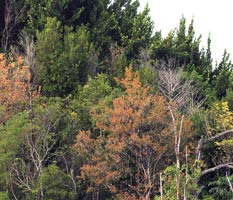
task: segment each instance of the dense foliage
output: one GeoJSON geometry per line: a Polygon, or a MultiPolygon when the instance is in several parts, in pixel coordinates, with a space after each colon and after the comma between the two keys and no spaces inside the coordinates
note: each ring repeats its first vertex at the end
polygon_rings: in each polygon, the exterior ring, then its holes
{"type": "Polygon", "coordinates": [[[211,55],[211,38],[208,38],[206,49],[200,49],[201,36],[196,38],[193,19],[188,26],[185,17],[181,18],[179,27],[170,31],[166,37],[152,29],[157,26],[151,20],[148,5],[142,12],[138,12],[139,0],[79,0],[1,0],[0,6],[0,199],[31,200],[74,199],[106,199],[139,200],[160,199],[166,200],[195,199],[233,199],[233,160],[232,156],[233,144],[233,69],[228,53],[224,50],[221,62],[214,64],[211,55]]]}

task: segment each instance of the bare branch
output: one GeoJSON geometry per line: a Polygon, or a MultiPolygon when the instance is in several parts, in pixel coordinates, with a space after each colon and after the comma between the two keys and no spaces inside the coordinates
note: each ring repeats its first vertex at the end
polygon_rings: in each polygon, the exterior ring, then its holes
{"type": "Polygon", "coordinates": [[[231,192],[233,192],[233,188],[231,182],[227,173],[226,171],[226,178],[228,182],[231,192]]]}
{"type": "Polygon", "coordinates": [[[26,15],[25,16],[25,11],[26,7],[21,5],[18,5],[18,2],[13,0],[5,0],[4,17],[4,27],[2,35],[2,43],[3,49],[6,51],[8,49],[9,45],[9,41],[13,35],[14,34],[13,31],[18,24],[23,20],[26,15]]]}
{"type": "Polygon", "coordinates": [[[192,86],[193,81],[191,80],[186,80],[182,77],[183,69],[182,67],[177,68],[175,61],[169,59],[168,63],[163,62],[162,61],[158,70],[158,84],[159,88],[162,93],[167,99],[170,102],[176,103],[177,107],[180,108],[187,106],[190,101],[191,101],[192,97],[196,90],[197,89],[192,86]]]}
{"type": "Polygon", "coordinates": [[[233,130],[228,130],[223,132],[222,132],[216,135],[206,139],[203,139],[203,137],[199,140],[197,149],[196,154],[196,159],[199,160],[201,159],[201,152],[204,144],[207,144],[205,143],[216,141],[216,140],[228,137],[233,136],[233,130]]]}
{"type": "Polygon", "coordinates": [[[233,163],[231,162],[232,163],[227,163],[221,164],[211,168],[205,170],[201,172],[201,176],[203,176],[207,174],[223,168],[229,168],[233,169],[233,163]]]}

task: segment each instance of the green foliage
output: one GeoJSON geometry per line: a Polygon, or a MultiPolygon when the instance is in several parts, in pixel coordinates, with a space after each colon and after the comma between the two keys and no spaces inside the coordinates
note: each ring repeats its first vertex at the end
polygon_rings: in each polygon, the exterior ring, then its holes
{"type": "Polygon", "coordinates": [[[232,122],[233,118],[233,114],[232,111],[229,110],[229,106],[227,101],[222,101],[218,102],[218,101],[214,103],[213,103],[212,107],[208,110],[205,110],[206,116],[205,115],[206,125],[206,134],[208,134],[210,136],[215,135],[223,131],[229,130],[233,128],[233,124],[232,122]]]}
{"type": "MultiPolygon", "coordinates": [[[[176,200],[176,179],[177,173],[181,173],[181,187],[180,191],[182,198],[184,195],[184,187],[186,191],[186,198],[189,199],[195,200],[197,199],[198,187],[197,181],[200,175],[201,171],[200,166],[199,168],[197,162],[195,166],[194,164],[190,169],[187,170],[188,174],[185,174],[187,169],[186,170],[186,165],[183,165],[181,170],[179,171],[181,172],[177,172],[177,169],[175,165],[168,166],[164,171],[162,175],[163,187],[163,193],[164,191],[163,198],[165,200],[176,200]]],[[[161,197],[157,196],[156,195],[155,200],[159,200],[160,198],[161,197]]]]}
{"type": "MultiPolygon", "coordinates": [[[[221,177],[221,175],[218,179],[208,184],[212,188],[209,191],[210,196],[214,199],[231,199],[233,198],[233,194],[231,190],[230,192],[229,184],[226,178],[227,177],[221,177]]],[[[233,181],[233,176],[230,176],[229,179],[232,184],[233,181]]]]}
{"type": "Polygon", "coordinates": [[[77,119],[78,130],[87,130],[91,128],[93,128],[94,122],[92,121],[91,114],[91,110],[97,107],[101,107],[101,101],[105,101],[109,103],[111,103],[113,98],[116,97],[119,92],[117,88],[113,88],[113,79],[111,82],[111,79],[105,74],[98,74],[94,79],[89,77],[89,78],[86,84],[82,87],[80,86],[77,93],[71,102],[70,108],[72,111],[71,113],[74,117],[76,121],[77,119]]]}
{"type": "Polygon", "coordinates": [[[143,11],[143,12],[138,14],[135,18],[133,22],[133,26],[131,36],[126,38],[126,41],[123,37],[123,40],[126,45],[126,54],[129,58],[133,58],[139,54],[140,50],[140,49],[148,47],[151,41],[151,39],[153,28],[153,23],[149,15],[149,10],[148,4],[143,11]]]}
{"type": "Polygon", "coordinates": [[[196,133],[194,138],[192,139],[197,140],[198,140],[199,137],[206,134],[205,119],[206,121],[206,112],[202,109],[198,109],[196,106],[196,109],[195,107],[191,116],[191,119],[195,128],[196,133]]]}
{"type": "Polygon", "coordinates": [[[74,91],[78,84],[84,82],[88,74],[95,69],[91,69],[92,66],[88,66],[89,59],[90,55],[94,55],[94,50],[93,46],[89,42],[89,35],[88,30],[84,27],[78,27],[76,31],[75,31],[70,28],[66,27],[62,27],[60,22],[54,18],[48,18],[45,28],[42,32],[38,32],[37,35],[38,39],[37,44],[37,49],[36,53],[37,63],[39,67],[38,78],[39,82],[42,86],[42,94],[49,96],[65,96],[69,94],[74,91]]]}
{"type": "Polygon", "coordinates": [[[13,118],[6,123],[6,125],[1,125],[0,128],[0,185],[1,185],[5,188],[9,184],[10,178],[10,169],[13,161],[17,156],[21,149],[20,148],[24,140],[25,134],[26,134],[34,127],[29,123],[27,123],[27,121],[29,114],[28,112],[24,112],[22,113],[16,114],[13,118]]]}
{"type": "Polygon", "coordinates": [[[226,96],[227,97],[223,98],[223,102],[224,101],[228,102],[228,104],[230,111],[233,111],[233,90],[231,89],[227,89],[226,92],[226,96]]]}
{"type": "Polygon", "coordinates": [[[67,0],[62,0],[58,1],[52,0],[25,0],[25,4],[28,8],[27,13],[28,17],[27,19],[27,23],[24,28],[24,31],[33,36],[35,36],[37,31],[42,31],[44,28],[48,17],[54,18],[55,17],[59,19],[60,20],[65,20],[64,17],[63,12],[66,7],[67,9],[68,3],[71,1],[67,0]]]}
{"type": "Polygon", "coordinates": [[[221,99],[226,96],[227,89],[231,89],[232,87],[232,64],[230,60],[229,59],[229,55],[225,49],[222,59],[222,60],[213,72],[211,82],[212,87],[215,89],[216,93],[216,97],[219,99],[221,99]]]}
{"type": "Polygon", "coordinates": [[[10,200],[10,199],[7,193],[5,192],[0,192],[0,199],[3,200],[10,200]]]}
{"type": "Polygon", "coordinates": [[[176,60],[178,67],[184,66],[185,71],[192,72],[194,69],[199,74],[203,74],[206,69],[206,67],[202,57],[201,58],[202,53],[199,48],[201,40],[201,37],[195,38],[195,33],[193,24],[195,20],[192,20],[188,27],[186,27],[186,20],[183,16],[180,21],[179,28],[171,31],[163,40],[161,32],[157,32],[154,36],[150,45],[150,47],[152,54],[152,58],[156,60],[160,60],[162,59],[166,60],[171,58],[176,60]]]}
{"type": "Polygon", "coordinates": [[[70,141],[75,138],[70,139],[72,136],[67,126],[69,120],[63,112],[63,101],[58,98],[49,98],[51,99],[41,98],[36,103],[30,111],[24,111],[13,116],[12,119],[8,120],[6,124],[1,125],[0,138],[0,188],[5,190],[10,189],[17,192],[18,199],[33,199],[39,197],[41,190],[41,186],[38,182],[44,167],[48,165],[61,150],[65,151],[68,147],[65,141],[70,141]]]}
{"type": "Polygon", "coordinates": [[[157,74],[155,70],[153,68],[144,66],[139,70],[139,74],[140,80],[142,84],[142,85],[146,86],[148,85],[152,86],[152,89],[150,90],[156,91],[158,90],[157,85],[157,74]]]}
{"type": "Polygon", "coordinates": [[[100,47],[100,58],[106,60],[111,53],[112,44],[116,44],[116,46],[123,47],[125,48],[125,54],[128,60],[132,60],[137,57],[141,48],[146,48],[149,44],[151,39],[153,27],[153,23],[150,18],[149,13],[149,9],[147,6],[142,13],[136,13],[139,6],[139,1],[125,0],[116,0],[111,3],[101,14],[99,19],[92,27],[91,35],[92,41],[97,45],[95,46],[100,47]]]}
{"type": "MultiPolygon", "coordinates": [[[[31,70],[30,83],[27,89],[28,102],[17,107],[13,106],[0,105],[0,199],[86,199],[106,199],[115,196],[119,199],[135,199],[142,189],[153,191],[151,197],[158,193],[159,180],[154,180],[152,184],[141,182],[144,170],[136,172],[138,168],[146,163],[144,155],[148,155],[156,149],[160,143],[168,146],[168,156],[155,153],[153,158],[158,155],[161,160],[161,164],[156,165],[156,169],[148,168],[150,172],[154,171],[153,179],[157,179],[157,173],[166,169],[163,173],[163,187],[165,199],[176,199],[176,174],[181,173],[181,197],[185,186],[187,193],[187,199],[197,199],[196,195],[199,191],[197,183],[201,173],[201,169],[197,167],[190,167],[186,177],[185,165],[178,173],[176,167],[171,164],[173,160],[172,149],[173,143],[169,144],[167,138],[174,142],[173,138],[165,136],[171,130],[170,119],[164,115],[160,116],[156,111],[151,111],[153,103],[146,105],[142,116],[136,115],[145,101],[147,93],[148,100],[158,92],[157,73],[161,59],[166,62],[170,59],[174,59],[177,64],[174,68],[184,68],[183,80],[192,80],[192,85],[198,88],[199,93],[191,99],[192,109],[183,108],[183,112],[192,114],[191,118],[195,128],[190,133],[194,145],[190,145],[194,155],[196,144],[202,134],[207,138],[225,130],[233,129],[233,83],[232,64],[226,50],[221,61],[213,68],[210,37],[207,39],[207,49],[200,49],[201,36],[196,38],[193,19],[188,26],[185,17],[181,17],[179,27],[170,31],[168,35],[163,37],[161,32],[153,33],[153,23],[149,14],[150,10],[147,4],[142,12],[138,12],[139,0],[59,0],[13,0],[13,13],[23,10],[22,15],[19,20],[10,26],[8,46],[12,44],[16,44],[22,29],[34,42],[27,41],[27,37],[23,38],[24,43],[17,45],[12,53],[20,54],[27,54],[20,62],[24,65],[30,63],[34,66],[24,67],[31,70]],[[129,65],[138,70],[137,74],[140,78],[140,84],[135,82],[135,89],[127,96],[122,86],[117,85],[116,80],[126,85],[130,79],[119,81],[124,75],[126,69],[129,65]],[[130,127],[133,121],[138,122],[134,132],[140,132],[131,143],[129,137],[125,137],[125,146],[119,145],[119,135],[111,141],[109,136],[121,127],[130,127]],[[100,188],[90,196],[86,189],[95,187],[90,179],[84,182],[77,183],[76,177],[80,178],[81,166],[93,175],[99,176],[95,183],[101,185],[101,179],[110,192],[105,193],[106,189],[100,188]],[[77,145],[77,149],[87,149],[88,154],[77,156],[70,148],[75,142],[75,137],[79,131],[78,137],[82,139],[77,145]],[[105,177],[107,166],[105,162],[97,163],[98,159],[104,161],[114,170],[118,167],[121,175],[117,177],[110,173],[105,177]],[[33,100],[33,92],[35,88],[41,89],[42,98],[33,100]],[[151,113],[159,117],[164,117],[163,121],[154,120],[144,117],[151,113]],[[152,139],[148,139],[151,134],[165,128],[169,129],[152,139]],[[136,98],[137,86],[149,89],[136,98]],[[105,127],[112,126],[109,130],[97,125],[103,123],[105,118],[113,121],[105,123],[105,127]],[[117,152],[121,147],[122,153],[117,156],[108,152],[117,152]],[[110,118],[109,109],[116,111],[114,117],[110,118]],[[95,166],[102,172],[102,176],[95,171],[95,166]],[[93,152],[97,149],[101,150],[95,157],[93,152]],[[130,184],[131,194],[125,192],[130,184]],[[82,130],[91,133],[87,138],[82,130]],[[97,143],[100,135],[102,139],[101,144],[97,143]],[[112,184],[107,186],[105,178],[112,184]],[[139,159],[138,149],[143,156],[139,159]],[[87,142],[87,147],[79,146],[87,142]],[[118,195],[115,189],[123,192],[118,195]],[[109,162],[112,155],[115,160],[109,162]],[[93,167],[89,171],[88,164],[93,167]],[[128,117],[133,112],[134,116],[128,117]],[[136,188],[139,193],[135,193],[136,188]]],[[[220,163],[232,162],[233,139],[229,138],[224,138],[211,144],[206,144],[203,149],[202,156],[205,163],[205,168],[212,167],[220,163]]],[[[228,199],[232,198],[227,181],[221,168],[217,173],[211,173],[207,179],[201,177],[199,184],[205,186],[201,193],[203,199],[228,199]]],[[[0,41],[3,37],[3,31],[5,27],[4,14],[4,6],[7,0],[1,0],[0,5],[0,41]]],[[[11,62],[11,55],[7,61],[1,60],[2,67],[11,62]]],[[[14,97],[17,91],[13,92],[8,90],[10,97],[14,97]]],[[[229,169],[229,178],[233,180],[229,169]]],[[[162,145],[158,151],[166,147],[162,145]]],[[[2,84],[0,89],[5,90],[2,84]]],[[[4,49],[2,43],[0,49],[4,49]]],[[[9,67],[9,75],[12,73],[9,67]]],[[[182,140],[185,136],[181,134],[182,140]]]]}
{"type": "Polygon", "coordinates": [[[176,198],[176,179],[177,169],[175,165],[171,165],[173,166],[169,166],[165,169],[163,177],[164,183],[163,188],[165,192],[164,197],[165,195],[165,199],[175,200],[176,198]]]}
{"type": "Polygon", "coordinates": [[[120,36],[121,41],[117,41],[118,44],[122,44],[122,41],[124,44],[124,41],[130,39],[132,35],[132,32],[134,24],[134,20],[137,15],[137,10],[139,6],[139,1],[137,0],[134,1],[130,0],[115,0],[109,8],[110,12],[110,13],[115,15],[117,22],[119,26],[120,36]]]}
{"type": "Polygon", "coordinates": [[[72,180],[68,177],[69,176],[62,171],[55,165],[53,164],[44,169],[42,174],[40,178],[40,182],[44,187],[44,198],[47,200],[55,200],[53,199],[65,200],[70,199],[68,200],[76,199],[76,192],[77,191],[73,190],[72,180]]]}
{"type": "Polygon", "coordinates": [[[207,42],[207,45],[206,52],[201,51],[201,68],[199,70],[202,75],[202,76],[205,80],[206,81],[210,81],[211,75],[212,75],[213,67],[213,61],[211,51],[211,39],[209,35],[207,42]]]}

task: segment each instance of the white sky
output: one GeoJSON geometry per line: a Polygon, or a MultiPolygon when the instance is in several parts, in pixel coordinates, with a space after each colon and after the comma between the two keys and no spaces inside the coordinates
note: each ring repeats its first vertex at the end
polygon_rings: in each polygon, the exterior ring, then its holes
{"type": "Polygon", "coordinates": [[[202,42],[201,47],[206,47],[208,35],[210,34],[212,42],[211,44],[212,56],[214,60],[220,62],[225,48],[230,54],[231,61],[233,58],[233,0],[167,0],[140,0],[141,5],[140,10],[142,10],[145,6],[147,2],[150,9],[150,15],[154,23],[154,30],[157,31],[161,30],[164,38],[169,31],[175,28],[179,27],[179,22],[183,14],[186,19],[187,26],[189,25],[192,18],[194,18],[194,29],[196,32],[196,37],[198,37],[201,33],[202,37],[202,42]]]}

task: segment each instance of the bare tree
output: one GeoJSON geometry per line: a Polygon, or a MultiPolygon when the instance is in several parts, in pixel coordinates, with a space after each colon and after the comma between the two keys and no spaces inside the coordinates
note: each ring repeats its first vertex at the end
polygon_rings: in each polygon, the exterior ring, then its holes
{"type": "Polygon", "coordinates": [[[24,32],[21,32],[20,34],[19,41],[19,45],[21,46],[23,53],[24,59],[24,63],[29,66],[34,70],[35,64],[35,44],[34,40],[31,36],[24,32]]]}
{"type": "MultiPolygon", "coordinates": [[[[43,171],[44,167],[47,162],[55,154],[51,152],[57,141],[57,137],[54,131],[58,125],[60,119],[59,118],[51,120],[48,116],[41,116],[43,121],[43,125],[40,129],[34,128],[25,134],[25,141],[22,147],[23,157],[21,158],[15,158],[14,162],[11,168],[11,172],[12,182],[16,185],[24,189],[28,192],[32,192],[34,188],[33,187],[34,183],[38,182],[39,178],[40,178],[43,171]]],[[[44,199],[44,194],[42,182],[39,189],[40,193],[40,199],[44,199]]]]}
{"type": "Polygon", "coordinates": [[[75,172],[73,164],[72,155],[68,155],[65,153],[61,152],[61,153],[57,155],[57,156],[61,158],[65,166],[65,170],[67,175],[71,181],[72,183],[72,187],[74,192],[75,191],[76,193],[77,188],[76,179],[77,177],[75,175],[74,170],[75,172]]]}
{"type": "Polygon", "coordinates": [[[5,0],[4,17],[4,27],[2,35],[2,39],[1,43],[4,50],[5,51],[8,49],[10,40],[14,34],[14,30],[18,24],[22,22],[26,15],[25,16],[25,11],[26,7],[21,5],[21,3],[20,3],[15,0],[5,0]]]}
{"type": "Polygon", "coordinates": [[[30,68],[32,72],[32,74],[36,74],[37,71],[35,61],[35,43],[33,37],[24,32],[20,32],[19,36],[19,40],[17,45],[13,45],[10,47],[10,51],[14,57],[16,57],[23,56],[24,60],[24,64],[28,66],[30,66],[30,68]]]}
{"type": "Polygon", "coordinates": [[[192,86],[193,81],[191,80],[185,79],[182,77],[183,71],[183,67],[177,67],[176,61],[172,59],[171,59],[167,61],[169,62],[162,61],[160,62],[158,71],[158,75],[159,75],[158,79],[159,88],[163,95],[167,98],[168,102],[177,104],[176,105],[176,109],[180,109],[186,106],[187,107],[192,98],[193,94],[196,93],[197,89],[192,86]]]}
{"type": "Polygon", "coordinates": [[[165,199],[163,197],[163,186],[162,173],[159,173],[160,179],[160,200],[161,200],[165,199]]]}
{"type": "Polygon", "coordinates": [[[149,50],[150,49],[141,49],[139,53],[139,67],[147,67],[151,68],[153,67],[152,64],[151,54],[149,50]]]}
{"type": "Polygon", "coordinates": [[[187,108],[192,98],[192,94],[195,92],[195,88],[192,85],[192,80],[187,80],[181,77],[183,72],[182,67],[178,67],[175,60],[170,59],[168,62],[160,62],[158,72],[158,85],[160,90],[167,100],[168,102],[168,108],[170,112],[173,127],[174,143],[174,148],[176,159],[176,166],[177,170],[176,185],[177,194],[176,195],[177,200],[181,199],[180,198],[180,188],[181,182],[180,184],[181,179],[180,174],[181,165],[180,160],[180,149],[183,130],[183,124],[185,113],[185,108],[187,108]]]}

